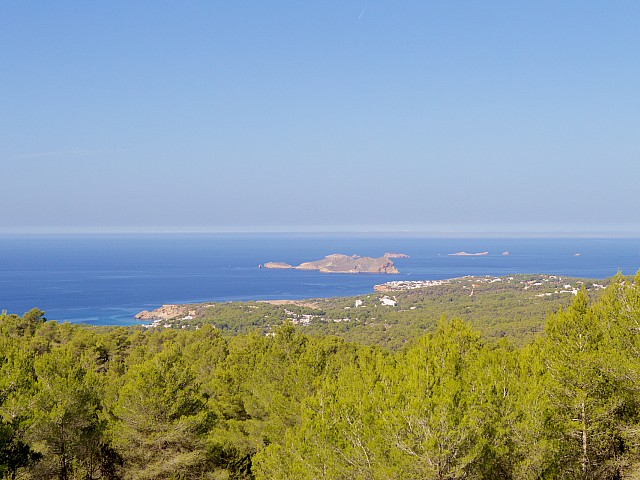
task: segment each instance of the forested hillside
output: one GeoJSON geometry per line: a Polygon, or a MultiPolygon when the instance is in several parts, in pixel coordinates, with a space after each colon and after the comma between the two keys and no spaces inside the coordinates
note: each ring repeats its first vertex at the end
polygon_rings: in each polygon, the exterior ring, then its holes
{"type": "Polygon", "coordinates": [[[252,302],[226,302],[185,305],[171,305],[169,309],[161,308],[159,313],[166,318],[154,321],[153,326],[191,329],[206,324],[214,325],[225,336],[232,336],[258,329],[265,334],[271,332],[273,327],[289,321],[307,334],[323,336],[332,335],[361,344],[382,346],[394,350],[401,348],[408,342],[434,329],[442,317],[462,319],[470,323],[486,339],[508,338],[517,345],[528,343],[540,335],[548,314],[568,305],[577,290],[584,288],[593,299],[597,298],[608,281],[539,274],[519,274],[505,277],[471,276],[431,282],[393,282],[381,286],[385,290],[352,297],[319,298],[300,301],[252,302]]]}
{"type": "Polygon", "coordinates": [[[43,320],[43,312],[34,309],[21,317],[9,314],[0,315],[0,476],[13,479],[303,479],[636,478],[640,464],[640,274],[632,281],[618,275],[595,301],[581,290],[569,306],[549,315],[543,333],[522,345],[480,334],[466,319],[443,318],[423,335],[395,348],[367,345],[328,335],[308,335],[288,322],[265,335],[261,330],[229,337],[207,322],[194,329],[170,328],[91,328],[43,320]]]}

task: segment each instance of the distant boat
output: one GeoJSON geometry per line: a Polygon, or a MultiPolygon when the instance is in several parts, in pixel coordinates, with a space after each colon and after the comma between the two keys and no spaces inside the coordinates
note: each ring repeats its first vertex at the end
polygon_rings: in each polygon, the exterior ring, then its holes
{"type": "Polygon", "coordinates": [[[451,253],[447,255],[452,256],[485,256],[489,254],[489,252],[467,253],[469,252],[462,251],[461,252],[451,253]]]}

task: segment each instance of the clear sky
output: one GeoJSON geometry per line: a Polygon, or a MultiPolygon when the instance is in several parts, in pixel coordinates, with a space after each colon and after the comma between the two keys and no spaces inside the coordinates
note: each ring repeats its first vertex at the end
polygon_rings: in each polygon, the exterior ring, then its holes
{"type": "Polygon", "coordinates": [[[637,0],[421,1],[37,1],[7,0],[0,2],[0,231],[163,230],[296,230],[553,231],[640,232],[640,4],[637,0]]]}

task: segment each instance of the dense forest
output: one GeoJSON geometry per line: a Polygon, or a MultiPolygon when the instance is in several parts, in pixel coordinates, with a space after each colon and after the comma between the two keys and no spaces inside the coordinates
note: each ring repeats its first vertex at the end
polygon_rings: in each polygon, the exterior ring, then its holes
{"type": "Polygon", "coordinates": [[[266,333],[260,329],[229,336],[207,322],[195,328],[92,328],[47,320],[37,308],[21,316],[3,313],[0,317],[0,476],[11,479],[321,479],[638,478],[640,467],[640,273],[634,280],[617,275],[595,299],[582,289],[569,304],[548,315],[544,330],[523,343],[481,334],[467,318],[443,317],[417,337],[393,347],[365,344],[330,335],[311,335],[287,322],[266,333]]]}

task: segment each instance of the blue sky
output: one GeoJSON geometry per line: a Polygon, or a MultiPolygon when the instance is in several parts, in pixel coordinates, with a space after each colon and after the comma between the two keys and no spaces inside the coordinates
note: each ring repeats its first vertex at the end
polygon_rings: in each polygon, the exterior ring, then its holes
{"type": "Polygon", "coordinates": [[[0,158],[3,198],[0,204],[0,231],[320,231],[385,230],[494,232],[585,232],[640,233],[637,220],[640,209],[640,1],[340,1],[32,2],[6,0],[0,4],[0,158]]]}

